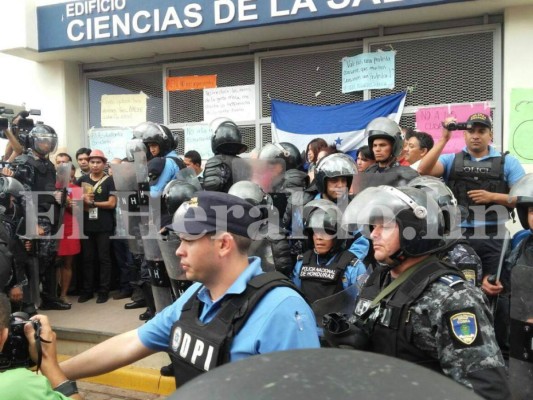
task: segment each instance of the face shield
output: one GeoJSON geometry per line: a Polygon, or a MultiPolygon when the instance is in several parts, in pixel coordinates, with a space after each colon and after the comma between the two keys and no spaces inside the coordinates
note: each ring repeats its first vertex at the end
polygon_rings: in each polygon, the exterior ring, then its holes
{"type": "Polygon", "coordinates": [[[33,150],[40,154],[44,156],[51,153],[55,152],[57,148],[57,135],[50,133],[40,133],[34,136],[33,141],[33,150]]]}
{"type": "Polygon", "coordinates": [[[349,232],[360,230],[365,237],[370,238],[371,225],[397,223],[405,228],[403,234],[406,239],[414,238],[418,232],[408,232],[409,227],[413,231],[412,225],[417,221],[425,220],[424,225],[428,227],[425,231],[430,231],[430,227],[437,231],[442,222],[438,218],[443,216],[439,211],[438,206],[434,201],[430,199],[426,193],[416,190],[421,195],[426,196],[425,202],[417,201],[408,195],[394,187],[384,186],[367,188],[357,195],[350,203],[345,211],[340,225],[349,232]],[[410,213],[402,213],[402,218],[398,218],[399,214],[404,210],[411,211],[410,213]],[[430,204],[430,211],[425,205],[430,204]]]}

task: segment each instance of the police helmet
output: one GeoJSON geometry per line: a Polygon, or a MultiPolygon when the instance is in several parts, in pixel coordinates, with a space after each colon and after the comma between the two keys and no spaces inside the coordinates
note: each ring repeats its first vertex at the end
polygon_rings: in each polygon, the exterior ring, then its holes
{"type": "Polygon", "coordinates": [[[533,206],[533,173],[529,173],[524,176],[517,182],[513,185],[509,193],[509,198],[511,199],[516,198],[516,208],[519,219],[521,224],[524,229],[530,229],[528,222],[528,208],[533,206]]]}
{"type": "Polygon", "coordinates": [[[370,238],[372,225],[394,222],[398,225],[399,230],[400,248],[397,252],[389,257],[398,263],[407,257],[415,257],[438,252],[448,246],[444,236],[445,224],[442,212],[437,203],[433,199],[420,189],[409,187],[399,188],[383,185],[381,186],[368,188],[359,193],[350,203],[343,214],[341,226],[348,231],[353,231],[360,229],[364,236],[370,238]]]}
{"type": "Polygon", "coordinates": [[[43,156],[45,156],[55,151],[57,147],[58,138],[56,133],[54,129],[49,126],[44,124],[38,123],[31,131],[29,135],[29,140],[30,148],[37,153],[43,156]]]}
{"type": "Polygon", "coordinates": [[[162,196],[165,202],[168,211],[170,215],[174,215],[176,211],[185,201],[189,201],[194,195],[198,191],[196,187],[189,183],[183,181],[177,180],[172,180],[164,188],[162,196]]]}
{"type": "Polygon", "coordinates": [[[8,209],[10,205],[10,196],[13,196],[17,201],[21,199],[23,195],[24,189],[23,185],[16,179],[12,177],[0,177],[0,205],[1,205],[8,209]]]}
{"type": "Polygon", "coordinates": [[[317,230],[325,232],[329,234],[333,234],[337,233],[341,213],[337,206],[332,201],[325,199],[317,199],[311,201],[304,206],[303,213],[303,217],[304,233],[307,235],[312,234],[312,231],[317,230]]]}
{"type": "Polygon", "coordinates": [[[456,198],[451,190],[441,179],[430,176],[420,176],[413,179],[407,183],[407,186],[417,188],[422,190],[432,197],[436,202],[440,208],[443,214],[445,225],[445,233],[448,235],[453,232],[458,233],[458,224],[461,219],[461,213],[456,198]]]}
{"type": "Polygon", "coordinates": [[[237,125],[232,121],[226,118],[222,118],[218,119],[215,119],[210,125],[212,133],[211,143],[211,147],[214,154],[236,155],[244,152],[248,149],[247,145],[242,143],[242,135],[237,125]]]}
{"type": "Polygon", "coordinates": [[[135,157],[134,156],[136,152],[142,152],[147,155],[148,151],[145,145],[142,140],[143,139],[138,138],[134,138],[130,140],[129,140],[126,145],[126,154],[128,161],[133,162],[135,157]]]}
{"type": "Polygon", "coordinates": [[[317,188],[320,193],[325,193],[327,187],[326,178],[345,177],[347,180],[347,187],[350,188],[352,183],[353,177],[357,172],[357,166],[353,159],[348,155],[341,153],[336,153],[327,156],[321,159],[318,164],[315,171],[315,179],[317,188]]]}
{"type": "Polygon", "coordinates": [[[368,145],[373,154],[373,144],[374,140],[380,138],[389,140],[392,144],[392,150],[391,157],[398,157],[403,149],[403,141],[400,126],[394,121],[385,117],[378,117],[371,121],[366,128],[365,135],[368,139],[368,145]]]}
{"type": "Polygon", "coordinates": [[[141,134],[142,140],[145,145],[152,143],[159,145],[160,151],[160,156],[164,156],[169,152],[174,149],[174,140],[171,132],[166,126],[148,121],[140,124],[134,128],[134,136],[141,134]]]}
{"type": "Polygon", "coordinates": [[[259,154],[259,159],[267,161],[280,161],[282,160],[285,164],[285,170],[295,169],[299,169],[302,165],[302,157],[301,153],[296,146],[290,143],[286,142],[282,142],[280,143],[270,143],[265,145],[261,150],[259,154]]]}
{"type": "Polygon", "coordinates": [[[257,184],[253,182],[249,181],[239,181],[231,186],[228,193],[247,201],[255,206],[262,205],[272,205],[272,200],[270,196],[264,192],[262,188],[257,184]]]}

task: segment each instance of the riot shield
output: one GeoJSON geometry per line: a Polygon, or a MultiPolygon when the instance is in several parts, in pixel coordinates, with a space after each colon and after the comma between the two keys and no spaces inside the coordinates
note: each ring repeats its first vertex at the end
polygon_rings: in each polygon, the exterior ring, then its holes
{"type": "Polygon", "coordinates": [[[132,254],[137,255],[144,253],[140,231],[141,217],[138,212],[139,210],[139,201],[137,193],[138,188],[137,179],[136,165],[129,162],[125,162],[120,164],[115,164],[111,167],[117,193],[117,227],[116,231],[118,236],[134,236],[128,239],[128,246],[132,254]]]}
{"type": "Polygon", "coordinates": [[[175,180],[191,184],[192,186],[196,188],[197,192],[203,190],[202,186],[195,172],[192,168],[183,168],[185,169],[180,169],[176,175],[175,180]]]}
{"type": "Polygon", "coordinates": [[[169,277],[167,273],[161,252],[158,243],[158,238],[150,235],[148,224],[140,225],[145,258],[150,278],[154,300],[156,308],[156,312],[160,312],[164,308],[173,302],[169,277]]]}
{"type": "Polygon", "coordinates": [[[511,321],[509,375],[512,398],[516,400],[533,399],[533,299],[532,295],[533,281],[533,266],[529,266],[521,264],[518,264],[512,268],[511,277],[511,286],[512,290],[510,312],[511,321]]]}
{"type": "Polygon", "coordinates": [[[317,326],[322,327],[322,319],[324,315],[331,313],[337,313],[344,314],[349,316],[352,315],[355,309],[355,305],[358,292],[358,288],[356,284],[354,284],[339,292],[321,299],[317,300],[310,305],[315,315],[317,322],[317,326]]]}
{"type": "Polygon", "coordinates": [[[67,205],[67,189],[70,182],[72,163],[68,162],[69,163],[63,163],[56,166],[56,189],[61,190],[61,197],[59,215],[58,220],[57,218],[56,233],[62,227],[63,223],[65,210],[67,205]]]}
{"type": "Polygon", "coordinates": [[[134,154],[134,164],[138,187],[139,203],[145,206],[149,204],[149,195],[150,191],[148,179],[148,171],[147,158],[146,153],[137,150],[134,154]]]}
{"type": "Polygon", "coordinates": [[[444,375],[411,362],[374,353],[342,349],[307,349],[282,351],[254,356],[237,362],[228,363],[199,376],[177,389],[167,400],[187,400],[191,399],[230,400],[272,399],[281,400],[334,399],[353,399],[376,400],[392,399],[399,400],[427,399],[438,400],[451,399],[472,400],[481,398],[472,391],[464,386],[454,382],[444,375]]]}
{"type": "Polygon", "coordinates": [[[179,239],[176,235],[171,233],[165,236],[161,236],[157,240],[170,282],[173,294],[175,298],[179,298],[192,282],[188,281],[180,263],[180,258],[176,255],[176,251],[180,243],[179,239]]]}

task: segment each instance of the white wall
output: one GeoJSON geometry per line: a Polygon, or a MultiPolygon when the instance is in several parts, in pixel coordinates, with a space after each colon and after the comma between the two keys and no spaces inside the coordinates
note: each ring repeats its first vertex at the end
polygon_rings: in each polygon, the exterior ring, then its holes
{"type": "MultiPolygon", "coordinates": [[[[515,88],[533,88],[533,76],[530,71],[533,71],[533,58],[532,45],[531,41],[533,37],[533,5],[529,6],[515,7],[506,8],[504,16],[504,35],[503,89],[504,123],[504,149],[506,149],[510,134],[509,129],[509,118],[511,111],[511,91],[515,88]]],[[[523,164],[527,172],[533,173],[533,164],[523,164]]],[[[533,132],[531,132],[531,138],[533,143],[533,132]]]]}

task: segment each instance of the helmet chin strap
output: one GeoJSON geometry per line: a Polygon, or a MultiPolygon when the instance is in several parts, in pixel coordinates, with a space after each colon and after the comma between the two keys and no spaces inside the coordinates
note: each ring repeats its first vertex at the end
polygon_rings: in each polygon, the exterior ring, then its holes
{"type": "Polygon", "coordinates": [[[403,253],[403,249],[400,249],[391,255],[389,257],[392,262],[393,263],[379,263],[383,265],[384,265],[390,270],[400,265],[406,258],[406,257],[403,253]]]}

